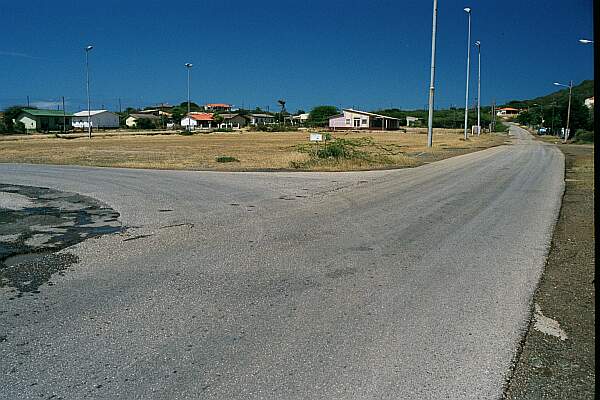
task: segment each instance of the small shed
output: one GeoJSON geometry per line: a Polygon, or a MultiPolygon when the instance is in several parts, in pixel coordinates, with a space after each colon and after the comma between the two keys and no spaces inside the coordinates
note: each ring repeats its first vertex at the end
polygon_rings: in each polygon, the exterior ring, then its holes
{"type": "MultiPolygon", "coordinates": [[[[119,128],[119,116],[115,113],[105,110],[90,110],[90,122],[92,128],[119,128]]],[[[88,110],[84,111],[80,111],[73,114],[72,124],[73,128],[88,129],[88,110]]]]}

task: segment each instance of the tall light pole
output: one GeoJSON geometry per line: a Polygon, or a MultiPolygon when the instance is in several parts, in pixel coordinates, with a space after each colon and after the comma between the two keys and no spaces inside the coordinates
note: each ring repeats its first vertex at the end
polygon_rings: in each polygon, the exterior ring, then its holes
{"type": "Polygon", "coordinates": [[[87,94],[88,122],[88,138],[92,139],[91,138],[91,108],[90,103],[89,82],[89,68],[88,53],[93,49],[93,45],[89,45],[85,47],[86,63],[86,88],[87,94]]]}
{"type": "Polygon", "coordinates": [[[190,71],[193,64],[189,63],[185,63],[184,66],[186,67],[187,71],[187,112],[188,126],[188,130],[191,130],[191,126],[190,107],[190,71]]]}
{"type": "Polygon", "coordinates": [[[464,132],[464,139],[467,140],[468,138],[467,130],[468,120],[468,108],[469,90],[470,68],[470,59],[471,37],[471,8],[467,7],[463,9],[468,14],[468,27],[467,56],[466,79],[466,83],[465,106],[464,132]]]}
{"type": "Polygon", "coordinates": [[[481,70],[481,58],[480,45],[481,45],[480,41],[476,41],[475,44],[477,48],[478,52],[478,84],[477,105],[477,133],[478,137],[480,135],[481,127],[480,103],[480,99],[481,93],[480,88],[481,78],[480,80],[481,70]]]}
{"type": "Polygon", "coordinates": [[[570,111],[571,113],[571,103],[572,93],[573,81],[570,81],[568,86],[554,81],[554,85],[558,86],[567,87],[569,88],[568,109],[566,127],[565,134],[563,139],[563,143],[566,143],[569,135],[570,111]]]}
{"type": "Polygon", "coordinates": [[[437,0],[433,0],[433,10],[432,33],[431,56],[430,86],[429,89],[429,103],[428,126],[427,147],[432,147],[433,127],[434,98],[435,84],[435,64],[436,42],[437,16],[437,0]]]}

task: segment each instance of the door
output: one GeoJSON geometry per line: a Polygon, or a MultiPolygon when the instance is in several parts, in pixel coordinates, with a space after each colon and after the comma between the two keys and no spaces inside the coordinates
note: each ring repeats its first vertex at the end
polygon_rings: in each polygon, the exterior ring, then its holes
{"type": "Polygon", "coordinates": [[[355,128],[359,128],[360,126],[360,118],[354,118],[353,121],[353,125],[355,128]]]}

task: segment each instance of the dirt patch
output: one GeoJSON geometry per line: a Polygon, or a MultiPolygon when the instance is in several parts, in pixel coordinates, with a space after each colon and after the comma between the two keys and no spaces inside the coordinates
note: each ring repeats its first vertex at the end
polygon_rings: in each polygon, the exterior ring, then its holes
{"type": "Polygon", "coordinates": [[[594,198],[594,146],[569,145],[559,145],[566,158],[566,188],[560,213],[547,262],[539,287],[534,297],[534,314],[512,377],[505,395],[505,399],[593,399],[595,382],[595,302],[594,267],[595,263],[594,198]]]}
{"type": "MultiPolygon", "coordinates": [[[[120,167],[192,170],[252,171],[275,170],[293,170],[295,165],[303,165],[309,159],[308,155],[298,151],[298,144],[308,144],[309,132],[245,132],[241,133],[201,134],[190,136],[168,135],[106,137],[63,139],[50,138],[3,141],[0,162],[120,167]],[[237,162],[219,162],[224,156],[237,162]]],[[[342,162],[322,163],[304,169],[334,171],[410,167],[503,144],[507,136],[500,134],[486,134],[463,141],[461,130],[435,129],[433,148],[427,148],[426,129],[410,128],[406,133],[399,131],[375,132],[332,132],[333,138],[357,139],[371,136],[374,145],[365,148],[372,158],[381,162],[366,162],[362,160],[346,160],[342,162]]]]}

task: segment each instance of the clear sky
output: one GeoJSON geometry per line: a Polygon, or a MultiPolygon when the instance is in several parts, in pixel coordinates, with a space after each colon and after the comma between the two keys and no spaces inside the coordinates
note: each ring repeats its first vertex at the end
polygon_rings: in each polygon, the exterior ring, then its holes
{"type": "MultiPolygon", "coordinates": [[[[276,109],[278,98],[286,98],[289,111],[327,104],[371,110],[391,107],[422,108],[427,104],[431,43],[432,0],[231,1],[60,1],[32,0],[25,2],[1,0],[2,12],[0,55],[0,107],[26,102],[28,94],[33,105],[54,107],[62,95],[66,98],[68,112],[85,108],[85,45],[94,44],[90,59],[92,108],[117,109],[119,97],[123,108],[163,103],[176,104],[186,99],[186,81],[185,61],[193,63],[191,86],[192,102],[227,102],[238,106],[276,109]]],[[[593,31],[592,0],[529,0],[523,1],[439,0],[436,93],[436,108],[464,105],[467,34],[467,18],[462,7],[472,7],[472,39],[482,41],[482,104],[539,96],[554,91],[552,81],[580,81],[593,78],[593,47],[578,43],[579,38],[591,38],[593,31]]],[[[471,88],[476,84],[476,53],[472,51],[471,88]]]]}

